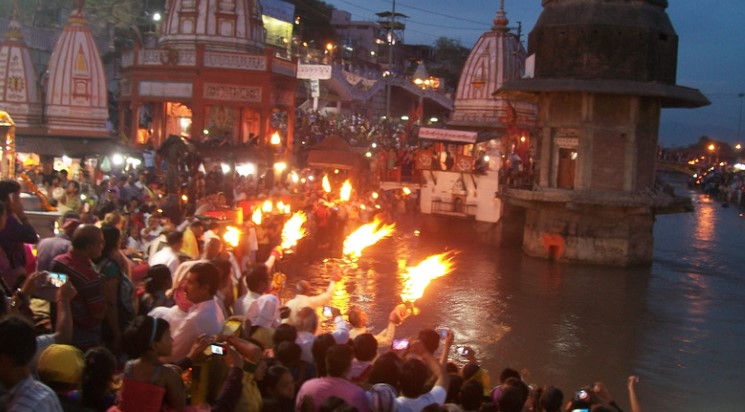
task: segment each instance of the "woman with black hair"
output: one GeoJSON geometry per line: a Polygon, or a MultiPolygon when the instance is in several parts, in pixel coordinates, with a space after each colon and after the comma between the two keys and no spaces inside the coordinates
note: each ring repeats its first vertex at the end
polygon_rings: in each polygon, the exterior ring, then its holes
{"type": "Polygon", "coordinates": [[[105,280],[104,289],[104,294],[107,304],[105,321],[102,328],[103,339],[107,346],[117,355],[120,350],[121,330],[125,329],[128,324],[134,317],[136,313],[134,303],[135,289],[131,280],[127,275],[126,263],[122,263],[120,248],[121,242],[121,231],[114,226],[103,225],[102,230],[105,243],[100,257],[94,260],[97,270],[105,280]]]}
{"type": "Polygon", "coordinates": [[[9,286],[14,289],[20,286],[27,274],[25,269],[26,263],[26,254],[25,243],[34,244],[39,240],[37,232],[29,222],[28,218],[25,214],[23,205],[20,199],[21,187],[19,183],[14,180],[1,180],[0,185],[0,200],[7,206],[7,222],[5,226],[0,232],[0,246],[7,256],[9,267],[2,275],[9,286]]]}
{"type": "Polygon", "coordinates": [[[157,412],[163,408],[164,403],[174,410],[182,410],[186,404],[186,395],[180,375],[173,369],[165,366],[159,361],[159,357],[166,357],[171,355],[173,341],[170,333],[168,321],[147,316],[137,316],[122,335],[123,347],[132,360],[127,362],[124,369],[123,383],[120,395],[119,409],[123,412],[157,412]]]}
{"type": "Polygon", "coordinates": [[[107,349],[103,347],[99,347],[88,350],[85,354],[84,359],[85,364],[82,377],[82,383],[80,393],[80,403],[84,406],[99,411],[107,411],[110,407],[114,405],[116,398],[112,390],[112,386],[117,366],[116,360],[112,353],[107,349]]]}

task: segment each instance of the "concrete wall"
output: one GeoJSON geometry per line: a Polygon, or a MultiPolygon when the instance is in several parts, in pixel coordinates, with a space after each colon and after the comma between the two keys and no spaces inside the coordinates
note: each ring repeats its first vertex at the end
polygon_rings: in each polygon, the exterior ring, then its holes
{"type": "Polygon", "coordinates": [[[569,262],[578,262],[617,266],[628,266],[649,264],[652,260],[653,232],[654,216],[650,213],[635,214],[626,209],[601,209],[590,206],[585,210],[570,210],[562,206],[558,207],[531,208],[527,210],[523,236],[523,251],[530,256],[569,262]]]}

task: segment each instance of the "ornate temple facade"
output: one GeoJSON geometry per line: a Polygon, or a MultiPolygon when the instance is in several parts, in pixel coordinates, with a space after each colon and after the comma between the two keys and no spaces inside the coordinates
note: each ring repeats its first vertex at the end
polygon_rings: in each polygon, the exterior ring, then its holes
{"type": "Polygon", "coordinates": [[[123,55],[120,88],[119,123],[121,133],[137,144],[151,143],[156,147],[172,134],[199,142],[217,138],[232,146],[244,144],[257,137],[266,141],[274,131],[280,131],[283,145],[290,145],[295,114],[296,63],[275,54],[273,49],[264,47],[264,33],[258,0],[174,0],[168,2],[157,41],[152,44],[137,44],[123,55]]]}

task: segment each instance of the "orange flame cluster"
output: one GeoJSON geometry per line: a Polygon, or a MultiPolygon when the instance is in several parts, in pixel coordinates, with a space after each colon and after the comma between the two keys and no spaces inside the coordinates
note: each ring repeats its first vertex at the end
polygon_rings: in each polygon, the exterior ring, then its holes
{"type": "Polygon", "coordinates": [[[299,240],[305,237],[307,233],[305,229],[301,226],[307,221],[307,217],[304,212],[298,211],[286,222],[283,228],[281,236],[282,240],[281,244],[281,248],[285,250],[289,249],[295,246],[299,240]]]}
{"type": "Polygon", "coordinates": [[[328,175],[324,175],[323,179],[322,180],[322,187],[325,193],[329,193],[331,192],[331,188],[330,183],[328,177],[328,175]]]}
{"type": "Polygon", "coordinates": [[[361,255],[362,250],[376,243],[383,238],[391,235],[395,228],[395,224],[386,225],[382,225],[382,222],[376,217],[372,223],[363,225],[354,232],[347,236],[343,244],[343,253],[345,257],[352,259],[358,259],[361,255]]]}
{"type": "Polygon", "coordinates": [[[403,289],[401,293],[401,297],[403,301],[412,303],[421,298],[426,288],[432,280],[436,279],[450,273],[453,269],[453,259],[450,253],[444,253],[442,254],[434,255],[427,258],[415,267],[408,267],[406,273],[402,274],[403,280],[403,289]]]}
{"type": "Polygon", "coordinates": [[[238,246],[240,242],[241,232],[238,228],[231,226],[227,226],[224,234],[223,235],[223,240],[228,244],[234,248],[238,246]]]}
{"type": "Polygon", "coordinates": [[[344,202],[348,202],[351,198],[352,186],[349,180],[346,180],[343,184],[343,185],[340,191],[340,200],[344,202]]]}
{"type": "Polygon", "coordinates": [[[253,223],[257,225],[261,225],[263,217],[261,208],[256,208],[253,213],[251,219],[253,223]]]}

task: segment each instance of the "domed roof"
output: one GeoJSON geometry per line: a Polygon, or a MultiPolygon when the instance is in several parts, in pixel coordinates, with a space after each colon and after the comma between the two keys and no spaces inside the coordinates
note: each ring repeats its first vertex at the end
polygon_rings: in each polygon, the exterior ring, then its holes
{"type": "Polygon", "coordinates": [[[234,51],[251,51],[263,49],[264,40],[264,31],[259,0],[172,0],[167,2],[165,16],[161,28],[160,46],[180,49],[193,49],[198,44],[204,44],[206,48],[234,51]]]}
{"type": "Polygon", "coordinates": [[[528,127],[535,121],[536,109],[533,103],[509,101],[502,97],[495,97],[491,95],[507,81],[518,79],[524,74],[525,68],[526,51],[516,35],[510,32],[506,26],[508,22],[502,4],[491,31],[483,34],[474,45],[461,73],[454,103],[454,110],[451,115],[449,125],[479,128],[506,128],[509,121],[511,126],[528,127]]]}
{"type": "Polygon", "coordinates": [[[104,68],[90,29],[80,7],[72,12],[68,21],[56,43],[49,62],[46,90],[45,109],[48,132],[55,135],[108,136],[106,125],[108,118],[107,84],[104,68]]]}
{"type": "Polygon", "coordinates": [[[29,51],[21,32],[21,25],[18,20],[17,6],[11,18],[4,38],[0,44],[0,105],[13,116],[16,126],[21,128],[28,127],[37,127],[41,122],[42,107],[40,90],[38,86],[38,80],[29,51]]]}

